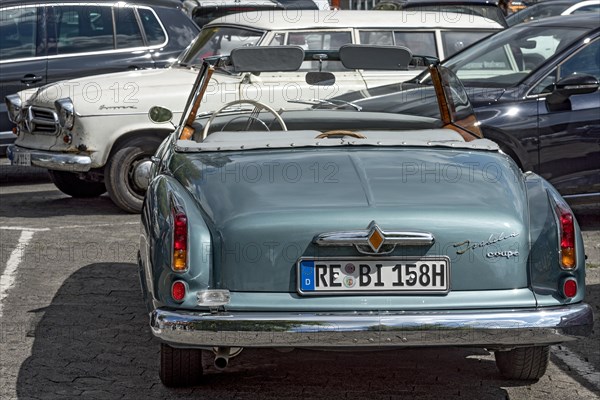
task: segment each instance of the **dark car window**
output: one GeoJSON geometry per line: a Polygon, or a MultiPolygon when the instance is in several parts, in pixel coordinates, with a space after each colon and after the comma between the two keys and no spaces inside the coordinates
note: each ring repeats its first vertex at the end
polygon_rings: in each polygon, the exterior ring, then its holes
{"type": "Polygon", "coordinates": [[[0,10],[0,59],[2,60],[32,57],[36,56],[37,16],[37,7],[18,8],[0,10]]]}
{"type": "Polygon", "coordinates": [[[554,90],[554,86],[557,81],[567,76],[574,74],[588,74],[600,79],[600,39],[597,39],[565,61],[556,68],[537,84],[530,93],[532,95],[550,93],[554,90]]]}
{"type": "Polygon", "coordinates": [[[93,6],[63,6],[55,8],[55,14],[58,21],[57,30],[57,53],[61,54],[78,53],[103,50],[110,50],[114,48],[113,37],[113,25],[111,7],[93,6]]]}
{"type": "Polygon", "coordinates": [[[442,31],[441,34],[444,53],[444,57],[447,58],[476,42],[495,32],[487,31],[480,31],[470,30],[468,31],[442,31]]]}
{"type": "Polygon", "coordinates": [[[386,45],[394,45],[393,33],[390,31],[360,31],[359,36],[360,34],[360,44],[386,45]]]}
{"type": "Polygon", "coordinates": [[[444,65],[456,73],[466,86],[477,87],[492,87],[499,88],[512,86],[519,83],[533,71],[562,49],[568,46],[579,37],[586,32],[586,28],[566,27],[530,27],[526,24],[502,31],[469,48],[448,60],[444,65]]]}
{"type": "Polygon", "coordinates": [[[140,47],[144,45],[141,32],[135,16],[133,8],[119,7],[115,7],[114,12],[116,32],[116,43],[118,49],[134,47],[140,47]]]}
{"type": "MultiPolygon", "coordinates": [[[[376,30],[360,30],[359,34],[361,44],[388,45],[403,46],[409,48],[413,54],[417,55],[438,57],[437,48],[435,42],[435,36],[434,32],[424,32],[412,31],[412,32],[376,30]]],[[[411,64],[411,68],[414,67],[422,69],[425,65],[415,65],[411,64]]]]}
{"type": "Polygon", "coordinates": [[[572,14],[581,14],[585,13],[592,12],[600,13],[600,5],[598,4],[592,4],[594,5],[590,5],[582,7],[578,9],[574,10],[572,14]]]}
{"type": "Polygon", "coordinates": [[[139,14],[146,36],[149,45],[159,45],[165,42],[166,38],[166,35],[163,29],[158,20],[152,11],[148,9],[140,8],[138,10],[139,14]]]}
{"type": "Polygon", "coordinates": [[[350,32],[294,32],[289,34],[288,37],[287,44],[292,45],[297,45],[308,50],[338,50],[342,45],[351,43],[352,41],[350,32]]]}
{"type": "Polygon", "coordinates": [[[361,44],[388,45],[404,46],[410,49],[413,54],[424,55],[437,56],[434,32],[403,31],[367,30],[362,30],[359,32],[361,44]]]}
{"type": "Polygon", "coordinates": [[[591,75],[600,80],[600,38],[591,43],[561,64],[559,70],[559,79],[560,79],[573,74],[584,74],[591,75]]]}
{"type": "MultiPolygon", "coordinates": [[[[348,31],[297,31],[287,33],[287,40],[286,33],[282,32],[276,33],[268,46],[274,46],[283,44],[288,45],[293,45],[301,47],[305,50],[338,50],[342,45],[352,43],[351,33],[348,31]]],[[[322,61],[321,70],[338,71],[346,70],[339,61],[322,61]]],[[[319,62],[306,61],[301,64],[300,71],[315,70],[319,69],[319,62]]]]}
{"type": "Polygon", "coordinates": [[[436,49],[434,32],[426,32],[406,31],[408,32],[394,31],[395,45],[400,46],[404,46],[410,49],[412,53],[416,55],[433,56],[437,56],[437,51],[436,49]]]}

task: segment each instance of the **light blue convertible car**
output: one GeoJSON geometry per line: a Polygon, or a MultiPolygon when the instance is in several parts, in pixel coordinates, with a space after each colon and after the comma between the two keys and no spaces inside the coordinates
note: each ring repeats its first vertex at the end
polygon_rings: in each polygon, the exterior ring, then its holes
{"type": "MultiPolygon", "coordinates": [[[[143,209],[139,262],[141,281],[153,333],[161,342],[160,378],[167,387],[201,384],[202,370],[201,355],[214,353],[215,367],[222,368],[243,348],[377,349],[429,346],[469,346],[494,350],[499,371],[508,378],[537,379],[545,373],[550,345],[588,335],[592,327],[592,309],[584,302],[585,258],[581,232],[571,210],[554,188],[536,174],[524,172],[491,141],[483,139],[462,86],[454,75],[436,64],[429,65],[430,81],[407,88],[406,102],[389,104],[390,113],[370,111],[385,109],[386,97],[368,98],[352,103],[329,100],[335,93],[335,75],[345,69],[401,69],[416,61],[406,48],[347,45],[335,53],[308,53],[297,47],[238,48],[228,57],[204,61],[180,123],[156,153],[143,209]],[[312,70],[306,73],[307,85],[295,88],[289,99],[296,110],[275,110],[268,105],[268,88],[263,88],[263,97],[232,101],[213,113],[204,113],[201,100],[217,67],[232,73],[281,71],[281,81],[309,63],[312,70]],[[338,72],[321,72],[323,59],[330,63],[338,72]],[[306,110],[297,110],[297,103],[306,103],[306,110]]],[[[156,106],[149,113],[154,122],[168,123],[170,111],[156,106]]]]}

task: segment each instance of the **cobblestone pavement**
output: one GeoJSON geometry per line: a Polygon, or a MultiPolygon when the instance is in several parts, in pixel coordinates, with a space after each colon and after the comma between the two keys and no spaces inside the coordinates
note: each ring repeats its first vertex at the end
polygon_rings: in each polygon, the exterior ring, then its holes
{"type": "MultiPolygon", "coordinates": [[[[589,251],[588,300],[595,307],[597,323],[593,337],[564,348],[594,369],[583,371],[559,357],[561,348],[555,347],[547,374],[537,382],[510,381],[500,378],[491,355],[484,351],[459,348],[347,353],[303,351],[284,353],[268,350],[246,350],[230,362],[230,367],[222,372],[215,370],[209,357],[205,357],[206,383],[191,389],[173,390],[163,388],[158,379],[158,344],[152,339],[140,293],[135,256],[138,246],[139,216],[121,213],[106,196],[85,200],[71,199],[57,191],[41,171],[16,175],[0,168],[0,258],[0,273],[6,273],[12,257],[17,257],[19,265],[13,276],[14,281],[0,305],[0,399],[65,399],[81,397],[87,399],[161,399],[192,398],[215,399],[311,399],[315,398],[402,399],[598,399],[598,387],[583,376],[599,371],[600,259],[597,252],[589,251]],[[31,233],[26,246],[22,246],[24,230],[31,233]]],[[[600,244],[600,225],[596,211],[587,209],[580,220],[585,230],[587,249],[600,244]]]]}

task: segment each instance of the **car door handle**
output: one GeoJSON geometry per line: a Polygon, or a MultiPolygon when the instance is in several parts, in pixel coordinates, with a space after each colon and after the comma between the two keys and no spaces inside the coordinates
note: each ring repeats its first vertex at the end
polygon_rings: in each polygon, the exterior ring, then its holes
{"type": "Polygon", "coordinates": [[[43,76],[38,76],[34,74],[25,74],[21,80],[22,83],[27,84],[31,84],[36,83],[42,80],[43,78],[43,76]]]}

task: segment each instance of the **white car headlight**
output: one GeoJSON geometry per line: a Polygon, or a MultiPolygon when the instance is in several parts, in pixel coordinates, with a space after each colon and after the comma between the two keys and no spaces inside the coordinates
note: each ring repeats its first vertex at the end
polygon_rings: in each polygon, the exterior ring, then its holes
{"type": "Polygon", "coordinates": [[[20,117],[20,113],[22,104],[20,96],[16,94],[12,94],[5,97],[5,101],[7,108],[8,113],[8,117],[10,121],[16,124],[19,122],[20,117]]]}
{"type": "Polygon", "coordinates": [[[64,98],[55,101],[55,106],[60,126],[65,129],[70,130],[73,128],[75,115],[74,108],[71,98],[64,98]]]}

